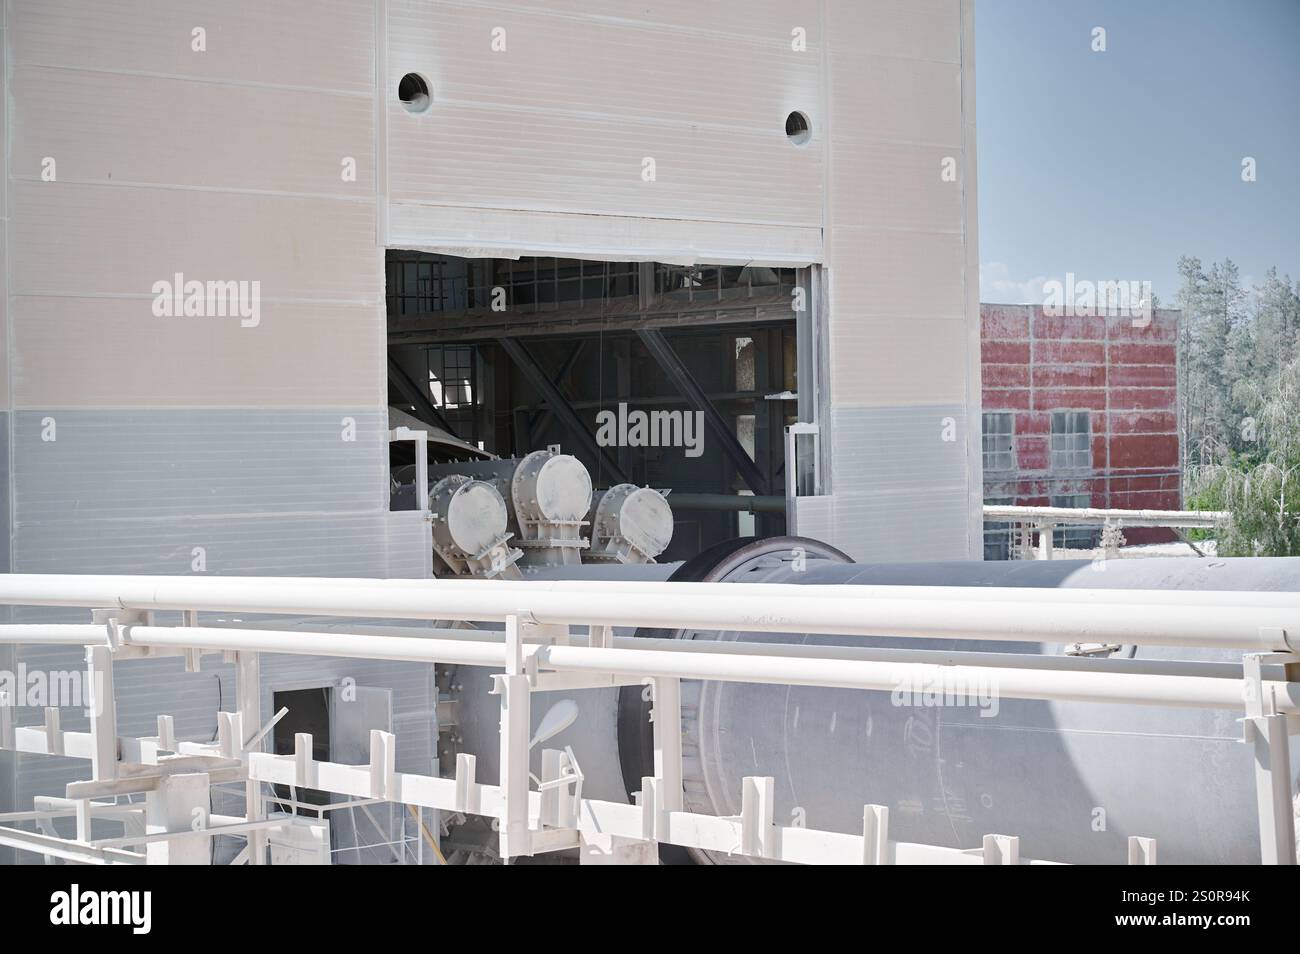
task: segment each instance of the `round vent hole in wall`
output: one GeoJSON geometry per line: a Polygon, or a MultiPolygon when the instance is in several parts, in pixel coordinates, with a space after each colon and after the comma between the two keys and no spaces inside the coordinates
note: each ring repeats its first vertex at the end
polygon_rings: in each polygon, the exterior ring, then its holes
{"type": "Polygon", "coordinates": [[[785,124],[785,132],[790,141],[798,146],[806,144],[811,139],[811,132],[808,117],[802,112],[794,111],[787,116],[785,124]]]}
{"type": "Polygon", "coordinates": [[[415,73],[407,73],[400,81],[398,87],[398,97],[408,111],[415,113],[421,113],[427,110],[431,101],[428,84],[424,78],[415,73]]]}

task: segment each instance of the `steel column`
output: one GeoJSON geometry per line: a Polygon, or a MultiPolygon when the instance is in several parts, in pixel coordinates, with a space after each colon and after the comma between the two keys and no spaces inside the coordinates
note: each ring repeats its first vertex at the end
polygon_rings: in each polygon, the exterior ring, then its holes
{"type": "Polygon", "coordinates": [[[601,478],[601,469],[608,472],[611,483],[629,482],[624,473],[597,442],[584,423],[551,379],[522,344],[514,339],[504,337],[497,339],[503,349],[528,380],[546,399],[551,410],[559,419],[597,465],[596,479],[598,484],[601,478]]]}
{"type": "Polygon", "coordinates": [[[657,362],[695,409],[701,413],[724,451],[746,484],[757,496],[769,495],[769,481],[738,440],[727,421],[712,403],[673,349],[662,332],[655,329],[646,329],[638,332],[640,338],[657,362]]]}

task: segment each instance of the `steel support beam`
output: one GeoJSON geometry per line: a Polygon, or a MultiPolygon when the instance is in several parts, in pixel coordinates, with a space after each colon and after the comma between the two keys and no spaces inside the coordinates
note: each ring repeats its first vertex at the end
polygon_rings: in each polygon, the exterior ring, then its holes
{"type": "MultiPolygon", "coordinates": [[[[587,339],[579,339],[564,361],[559,371],[552,379],[557,389],[563,385],[565,380],[576,365],[585,348],[587,339]]],[[[527,418],[527,433],[524,437],[528,446],[523,452],[521,456],[536,448],[532,446],[534,442],[533,436],[544,423],[551,413],[550,407],[546,406],[531,412],[527,418]]]]}
{"type": "Polygon", "coordinates": [[[603,471],[609,474],[611,483],[629,482],[627,476],[599,445],[584,423],[552,380],[523,345],[514,339],[502,337],[497,340],[513,362],[530,382],[545,398],[553,414],[557,416],[582,447],[596,462],[597,472],[594,476],[599,485],[603,471]]]}
{"type": "Polygon", "coordinates": [[[454,436],[458,436],[444,417],[432,402],[426,392],[415,383],[390,353],[387,358],[388,377],[403,395],[415,408],[415,415],[427,423],[438,426],[454,436]]]}
{"type": "Polygon", "coordinates": [[[451,342],[481,342],[504,336],[519,338],[627,333],[644,328],[680,328],[684,329],[788,323],[795,317],[790,305],[793,286],[780,285],[739,297],[694,302],[665,300],[657,305],[631,297],[590,304],[562,303],[552,312],[508,310],[500,313],[481,308],[471,312],[439,312],[389,317],[388,342],[394,345],[443,344],[451,342]]]}
{"type": "Polygon", "coordinates": [[[671,379],[695,410],[701,412],[714,435],[744,481],[754,494],[764,496],[769,494],[769,483],[767,478],[737,439],[728,422],[716,408],[674,351],[662,332],[655,329],[646,329],[638,332],[642,341],[660,366],[671,379]]]}

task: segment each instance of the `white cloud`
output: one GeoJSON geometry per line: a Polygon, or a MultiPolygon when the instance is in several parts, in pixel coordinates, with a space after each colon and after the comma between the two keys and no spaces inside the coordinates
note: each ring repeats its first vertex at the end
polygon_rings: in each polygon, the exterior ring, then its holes
{"type": "Polygon", "coordinates": [[[990,262],[980,264],[980,302],[1004,304],[1042,304],[1044,300],[1044,284],[1050,280],[1047,276],[1038,276],[1021,281],[1011,278],[1007,264],[1000,262],[990,262]]]}

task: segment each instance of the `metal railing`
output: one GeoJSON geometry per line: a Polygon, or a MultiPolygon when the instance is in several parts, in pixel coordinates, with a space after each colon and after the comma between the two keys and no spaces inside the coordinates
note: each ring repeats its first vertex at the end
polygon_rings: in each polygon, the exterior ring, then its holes
{"type": "Polygon", "coordinates": [[[1204,511],[1132,510],[1108,508],[1073,508],[985,504],[983,508],[984,519],[1009,523],[1015,557],[1023,559],[1052,559],[1054,551],[1053,531],[1059,527],[1095,526],[1102,528],[1099,551],[1107,558],[1116,558],[1125,541],[1122,535],[1123,528],[1214,529],[1228,520],[1232,514],[1225,511],[1204,511]],[[1038,538],[1036,547],[1033,541],[1035,533],[1038,538]]]}
{"type": "MultiPolygon", "coordinates": [[[[601,581],[582,582],[0,575],[0,604],[91,609],[91,623],[1,625],[0,643],[85,645],[87,683],[94,695],[88,732],[62,731],[55,707],[40,726],[14,726],[10,699],[0,699],[0,748],[90,760],[91,779],[68,784],[65,800],[41,817],[75,816],[78,834],[73,840],[11,826],[40,813],[0,815],[0,845],[85,863],[206,860],[213,835],[246,837],[245,861],[264,863],[267,838],[312,823],[292,816],[268,816],[264,783],[320,790],[351,799],[385,800],[419,808],[488,816],[498,821],[501,858],[573,848],[598,837],[651,846],[661,842],[761,859],[810,863],[1024,863],[1015,836],[989,833],[980,849],[967,850],[891,840],[886,806],[866,805],[860,834],[775,825],[772,778],[744,778],[740,816],[720,817],[685,811],[682,786],[681,679],[887,690],[906,679],[995,679],[1002,697],[1208,708],[1242,712],[1246,739],[1255,745],[1261,841],[1265,862],[1295,862],[1288,735],[1299,727],[1300,593],[706,583],[601,581]],[[264,724],[260,704],[260,653],[285,653],[490,667],[501,702],[500,785],[477,780],[475,755],[459,754],[451,778],[396,772],[394,735],[372,730],[367,766],[314,760],[310,735],[298,734],[293,755],[263,752],[265,738],[281,713],[264,724]],[[530,776],[531,698],[536,692],[651,685],[656,775],[644,778],[638,805],[583,797],[582,771],[572,750],[543,750],[541,778],[530,776]],[[174,654],[196,662],[203,653],[222,653],[236,665],[236,710],[219,713],[216,741],[178,740],[169,715],[158,713],[158,732],[150,737],[118,737],[113,692],[113,664],[174,654]],[[1107,668],[1102,661],[1025,654],[617,637],[614,626],[1060,643],[1092,641],[1239,650],[1247,654],[1241,667],[1159,659],[1138,672],[1107,668]],[[503,624],[503,631],[357,625],[352,633],[293,628],[199,625],[199,612],[503,624]],[[114,815],[116,797],[142,794],[151,804],[152,831],[107,840],[92,838],[91,819],[114,815]],[[246,814],[216,818],[195,830],[189,815],[207,809],[209,784],[245,783],[246,814]],[[157,625],[155,612],[182,611],[182,625],[157,625]]],[[[1149,838],[1129,839],[1130,861],[1154,862],[1155,847],[1149,838]]]]}

